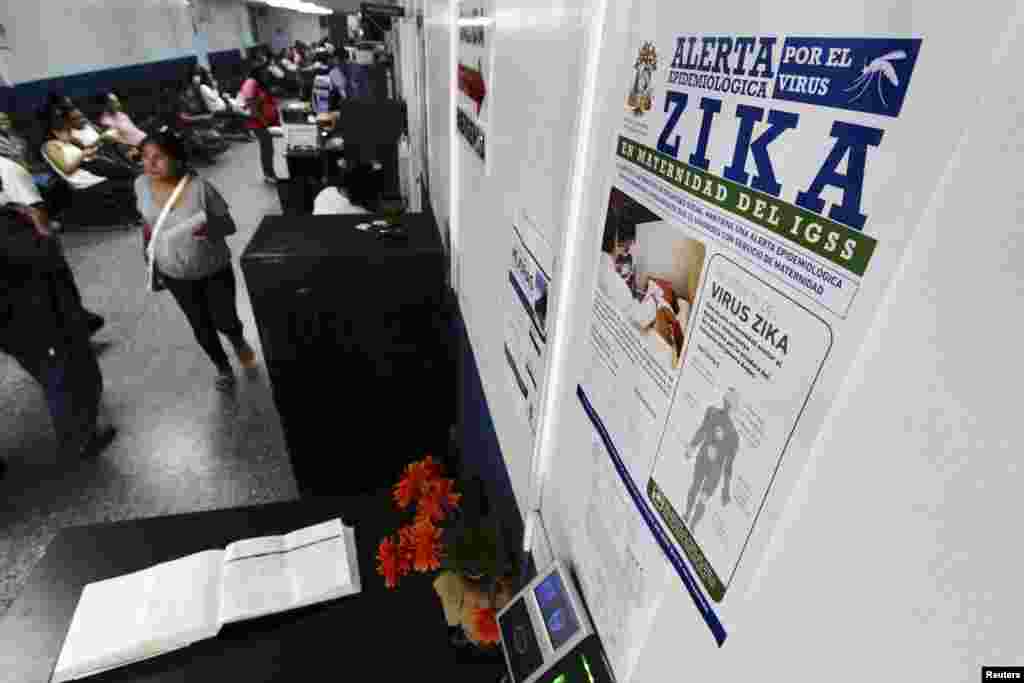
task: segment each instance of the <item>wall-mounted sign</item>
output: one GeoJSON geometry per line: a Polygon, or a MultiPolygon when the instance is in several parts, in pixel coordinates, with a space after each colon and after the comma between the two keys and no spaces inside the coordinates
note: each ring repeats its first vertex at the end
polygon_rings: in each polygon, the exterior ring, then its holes
{"type": "MultiPolygon", "coordinates": [[[[913,226],[901,207],[935,189],[912,158],[895,151],[930,114],[913,106],[913,76],[923,41],[913,37],[838,37],[826,26],[820,36],[730,34],[723,26],[705,35],[684,6],[662,2],[636,13],[629,59],[605,105],[622,109],[621,127],[611,144],[615,167],[604,223],[597,286],[592,302],[591,362],[577,393],[635,506],[719,644],[723,644],[743,594],[739,586],[752,578],[775,521],[764,510],[788,494],[779,479],[792,483],[879,302],[913,226]]],[[[933,182],[940,169],[926,169],[933,182]]]]}
{"type": "Polygon", "coordinates": [[[461,0],[458,4],[458,52],[456,80],[458,88],[456,107],[457,127],[459,133],[487,168],[487,142],[489,114],[489,89],[492,83],[493,47],[493,29],[494,13],[492,0],[461,0]]]}

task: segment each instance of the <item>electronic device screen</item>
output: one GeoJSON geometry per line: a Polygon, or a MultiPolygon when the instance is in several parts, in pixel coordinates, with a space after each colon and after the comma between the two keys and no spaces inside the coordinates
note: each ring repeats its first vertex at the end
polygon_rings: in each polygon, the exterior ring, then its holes
{"type": "Polygon", "coordinates": [[[508,659],[516,683],[526,680],[543,665],[544,658],[534,633],[527,606],[523,597],[519,597],[508,608],[500,623],[503,638],[509,655],[508,659]]]}
{"type": "Polygon", "coordinates": [[[574,609],[568,597],[560,575],[558,571],[554,571],[533,589],[552,647],[556,651],[578,632],[579,626],[574,609]]]}

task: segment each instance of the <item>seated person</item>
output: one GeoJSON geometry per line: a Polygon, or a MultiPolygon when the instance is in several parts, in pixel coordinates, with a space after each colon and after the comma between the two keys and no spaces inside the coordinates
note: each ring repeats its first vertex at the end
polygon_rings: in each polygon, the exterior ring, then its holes
{"type": "Polygon", "coordinates": [[[234,139],[249,141],[253,139],[244,123],[250,117],[246,114],[229,109],[228,103],[214,87],[209,73],[204,67],[197,65],[191,69],[190,82],[185,86],[179,101],[179,118],[188,125],[197,124],[205,128],[207,123],[209,130],[204,130],[204,136],[211,133],[229,135],[234,139]]]}
{"type": "Polygon", "coordinates": [[[192,67],[188,79],[183,85],[178,97],[178,116],[180,120],[187,124],[212,121],[213,114],[206,104],[200,89],[202,78],[196,67],[192,67]]]}
{"type": "Polygon", "coordinates": [[[20,165],[30,173],[36,186],[44,191],[49,187],[53,179],[53,175],[42,161],[30,159],[28,141],[13,130],[11,119],[7,113],[0,111],[0,157],[8,159],[20,165]]]}
{"type": "Polygon", "coordinates": [[[340,186],[329,186],[323,189],[314,200],[314,215],[349,214],[366,214],[376,212],[379,203],[380,189],[382,184],[381,173],[382,165],[378,162],[359,165],[344,174],[340,186]]]}
{"type": "Polygon", "coordinates": [[[226,93],[220,90],[218,83],[207,68],[198,65],[197,69],[200,77],[199,90],[208,110],[216,115],[221,114],[236,114],[248,118],[248,113],[243,103],[237,99],[233,99],[226,93]]]}
{"type": "Polygon", "coordinates": [[[96,149],[83,150],[71,142],[70,112],[58,109],[54,114],[47,140],[43,148],[43,153],[48,161],[59,171],[72,189],[73,203],[80,211],[81,217],[92,223],[116,225],[127,220],[135,222],[139,219],[134,193],[134,175],[109,177],[97,174],[95,165],[91,171],[89,167],[95,161],[96,149]]]}
{"type": "Polygon", "coordinates": [[[269,60],[266,66],[271,76],[275,79],[280,80],[285,78],[286,74],[280,63],[280,54],[278,58],[273,60],[269,60]]]}
{"type": "Polygon", "coordinates": [[[284,70],[293,73],[298,71],[299,65],[296,61],[297,57],[294,48],[286,52],[283,49],[277,56],[277,61],[284,70]]]}
{"type": "Polygon", "coordinates": [[[131,148],[128,154],[135,158],[139,157],[138,146],[145,137],[145,133],[138,128],[123,108],[121,101],[113,91],[97,98],[97,103],[102,113],[99,119],[100,125],[116,133],[116,138],[118,142],[131,148]]]}
{"type": "Polygon", "coordinates": [[[85,169],[106,177],[120,177],[133,178],[141,172],[141,168],[133,161],[123,156],[116,146],[118,139],[116,131],[110,130],[100,134],[79,109],[75,108],[64,113],[65,124],[63,128],[64,141],[79,147],[82,151],[87,153],[83,165],[85,169]]]}

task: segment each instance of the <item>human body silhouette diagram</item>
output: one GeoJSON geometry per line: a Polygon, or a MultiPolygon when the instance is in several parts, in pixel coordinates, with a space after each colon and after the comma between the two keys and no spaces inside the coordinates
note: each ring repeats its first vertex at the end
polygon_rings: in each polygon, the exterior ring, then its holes
{"type": "Polygon", "coordinates": [[[725,395],[722,409],[711,405],[707,408],[703,421],[685,450],[685,457],[688,461],[698,447],[692,482],[688,492],[684,520],[692,534],[703,516],[706,505],[722,482],[721,499],[723,507],[730,502],[730,489],[733,465],[739,446],[739,436],[732,419],[732,415],[739,405],[739,396],[735,389],[730,389],[725,395]]]}

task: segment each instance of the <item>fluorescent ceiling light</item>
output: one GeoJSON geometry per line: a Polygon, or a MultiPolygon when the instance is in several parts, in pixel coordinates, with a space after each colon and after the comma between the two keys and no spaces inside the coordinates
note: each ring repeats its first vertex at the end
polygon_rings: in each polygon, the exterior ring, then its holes
{"type": "Polygon", "coordinates": [[[277,8],[291,10],[309,14],[319,14],[323,15],[332,14],[334,10],[301,0],[262,0],[268,5],[277,8]]]}

